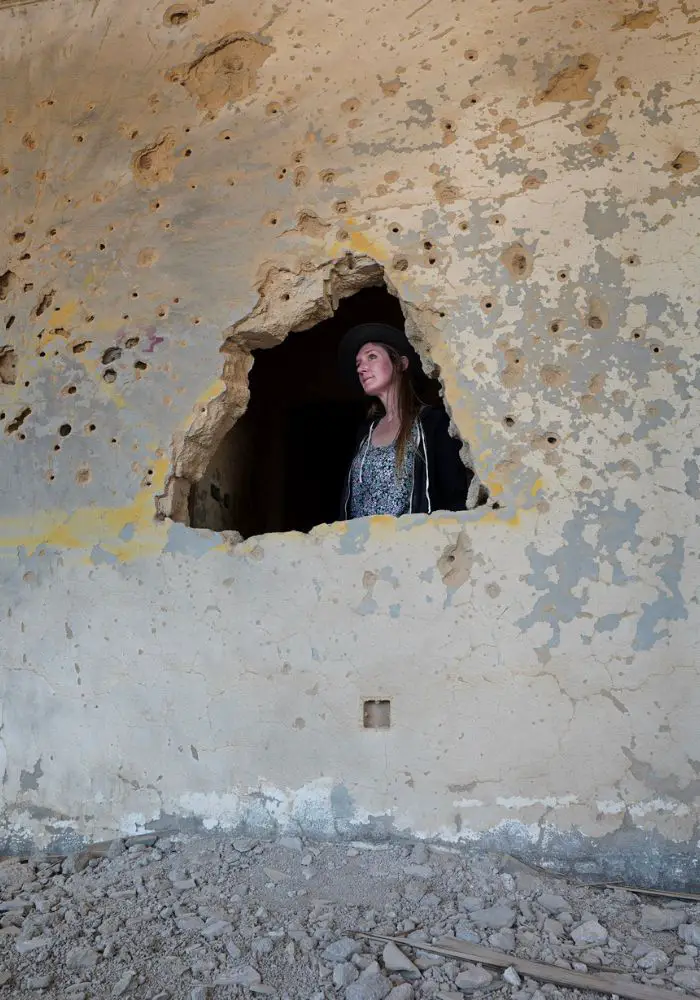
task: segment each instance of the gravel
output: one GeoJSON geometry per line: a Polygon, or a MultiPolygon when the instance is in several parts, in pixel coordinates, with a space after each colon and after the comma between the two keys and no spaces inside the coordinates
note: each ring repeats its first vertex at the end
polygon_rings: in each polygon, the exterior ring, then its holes
{"type": "Polygon", "coordinates": [[[653,906],[629,891],[586,887],[531,871],[503,856],[427,845],[327,844],[292,836],[274,840],[217,836],[150,836],[144,839],[119,839],[91,859],[85,853],[59,862],[39,855],[25,863],[9,858],[0,864],[0,987],[7,998],[55,1000],[248,1000],[267,996],[288,1000],[447,1000],[496,993],[509,1000],[594,1000],[594,994],[533,982],[512,967],[500,970],[420,950],[443,937],[484,945],[502,952],[583,971],[609,967],[655,986],[700,992],[700,905],[669,900],[653,906]],[[361,937],[361,932],[404,937],[404,945],[361,937]]]}

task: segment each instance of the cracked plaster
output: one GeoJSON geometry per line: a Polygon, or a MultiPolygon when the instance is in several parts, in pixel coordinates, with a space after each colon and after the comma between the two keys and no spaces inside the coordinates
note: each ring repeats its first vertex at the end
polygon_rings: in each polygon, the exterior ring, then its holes
{"type": "Polygon", "coordinates": [[[697,420],[698,49],[692,14],[667,2],[638,12],[621,3],[588,16],[567,0],[554,8],[474,3],[467,18],[443,0],[375,9],[328,4],[195,6],[196,17],[171,23],[162,4],[103,1],[88,9],[57,1],[0,8],[3,106],[0,191],[5,207],[0,262],[0,355],[13,361],[0,387],[3,436],[1,546],[4,818],[9,845],[91,839],[168,823],[302,829],[341,836],[356,831],[479,840],[577,864],[608,863],[639,873],[691,870],[697,811],[697,420]],[[500,509],[391,521],[381,518],[244,542],[155,517],[156,503],[176,481],[200,475],[208,453],[247,403],[248,348],[306,328],[333,308],[333,275],[349,263],[384,278],[400,300],[426,363],[439,366],[450,412],[500,509]],[[363,731],[360,705],[367,692],[392,699],[390,731],[363,731]]]}

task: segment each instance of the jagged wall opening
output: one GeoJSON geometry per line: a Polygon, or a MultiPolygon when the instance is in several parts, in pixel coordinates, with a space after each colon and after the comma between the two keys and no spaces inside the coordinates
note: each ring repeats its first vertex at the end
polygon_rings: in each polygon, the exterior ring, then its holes
{"type": "MultiPolygon", "coordinates": [[[[253,312],[230,328],[224,342],[224,390],[211,401],[198,407],[188,431],[174,441],[172,471],[163,494],[157,498],[157,514],[189,525],[236,533],[244,537],[275,531],[308,530],[314,525],[339,519],[343,479],[352,454],[356,432],[367,407],[367,399],[340,380],[336,366],[337,349],[344,332],[353,324],[377,319],[402,327],[421,356],[424,371],[418,388],[422,399],[433,405],[444,405],[438,367],[430,361],[430,340],[416,320],[417,311],[402,303],[377,262],[363,255],[349,255],[318,267],[307,264],[298,271],[277,267],[267,268],[258,286],[260,298],[253,312]]],[[[462,457],[472,465],[466,445],[462,457]]],[[[476,503],[486,500],[483,487],[476,503]]]]}

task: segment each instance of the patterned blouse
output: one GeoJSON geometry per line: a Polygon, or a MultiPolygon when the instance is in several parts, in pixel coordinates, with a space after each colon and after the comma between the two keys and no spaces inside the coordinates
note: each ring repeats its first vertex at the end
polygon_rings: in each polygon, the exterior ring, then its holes
{"type": "Polygon", "coordinates": [[[402,470],[396,471],[396,442],[384,446],[377,446],[372,443],[370,430],[369,441],[364,440],[351,465],[349,512],[351,518],[383,514],[397,516],[410,512],[413,484],[413,472],[414,446],[409,442],[405,453],[402,470]]]}

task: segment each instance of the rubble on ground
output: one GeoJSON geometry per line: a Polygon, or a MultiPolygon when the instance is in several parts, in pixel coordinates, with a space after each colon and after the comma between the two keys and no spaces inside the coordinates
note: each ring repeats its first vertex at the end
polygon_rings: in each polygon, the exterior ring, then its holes
{"type": "Polygon", "coordinates": [[[360,932],[402,937],[418,947],[449,936],[562,968],[583,971],[615,970],[637,982],[686,993],[700,990],[700,903],[669,898],[650,899],[627,890],[581,886],[534,871],[505,856],[436,846],[320,843],[289,837],[267,841],[219,836],[154,836],[115,841],[98,857],[7,859],[0,865],[0,994],[54,1000],[223,1000],[271,996],[284,1000],[453,1000],[496,994],[508,1000],[570,1000],[598,995],[521,977],[515,968],[498,969],[409,947],[362,938],[360,932]]]}

